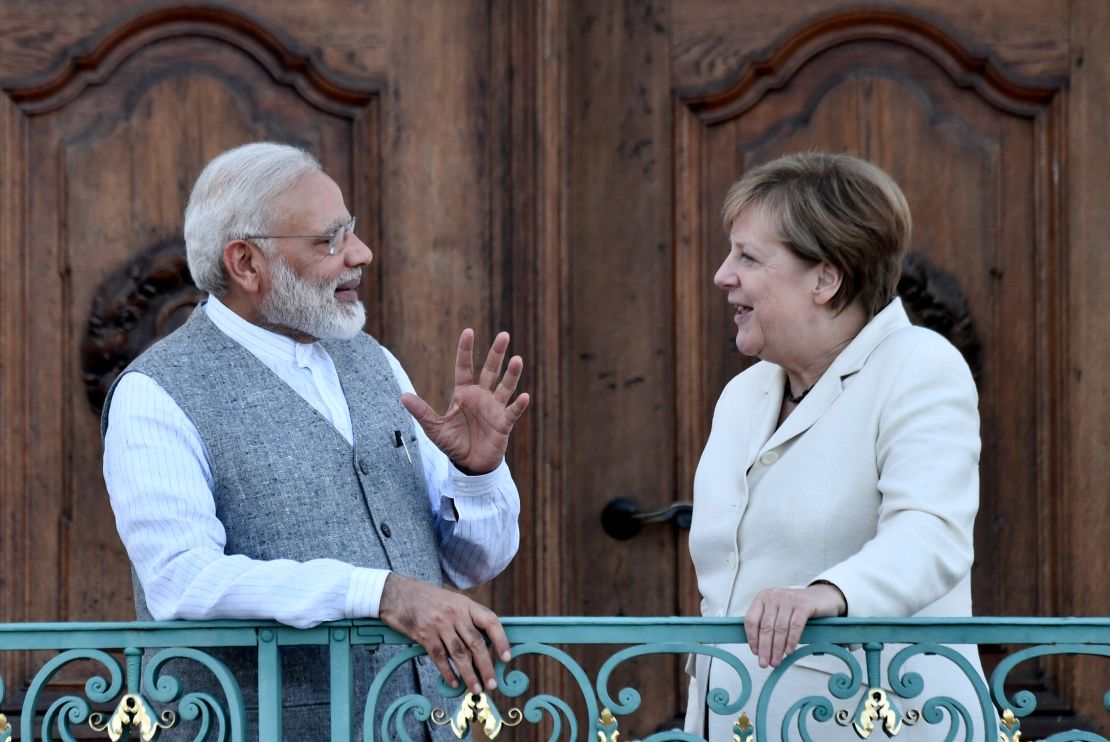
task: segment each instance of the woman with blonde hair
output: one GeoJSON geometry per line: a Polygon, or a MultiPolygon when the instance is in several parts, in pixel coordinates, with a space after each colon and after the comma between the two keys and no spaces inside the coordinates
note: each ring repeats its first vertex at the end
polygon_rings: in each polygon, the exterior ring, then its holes
{"type": "MultiPolygon", "coordinates": [[[[911,324],[895,291],[912,227],[905,195],[888,175],[866,161],[846,155],[807,153],[783,157],[752,170],[731,188],[722,210],[730,248],[713,281],[735,309],[736,344],[741,353],[761,360],[728,383],[716,406],[711,433],[696,472],[690,544],[705,616],[744,616],[747,644],[726,645],[751,675],[751,694],[743,709],[753,719],[768,676],[795,650],[808,619],[829,616],[971,616],[972,531],[978,504],[979,423],[976,386],[961,354],[939,334],[911,324]]],[[[803,696],[817,695],[852,713],[867,693],[879,691],[916,725],[903,727],[898,739],[944,739],[953,723],[961,740],[969,722],[981,739],[984,707],[967,676],[950,658],[916,656],[892,679],[886,666],[898,647],[885,648],[881,688],[870,689],[864,676],[857,693],[843,700],[830,695],[830,678],[850,670],[842,657],[797,653],[777,682],[762,720],[769,739],[799,738],[799,723],[820,740],[857,739],[849,724],[786,710],[803,696]],[[948,695],[968,710],[968,718],[946,706],[938,725],[916,716],[925,700],[948,695]],[[923,692],[905,700],[891,691],[907,671],[922,673],[923,692]]],[[[698,654],[690,663],[691,684],[686,731],[715,740],[732,740],[735,717],[717,714],[707,707],[707,693],[720,688],[734,701],[742,690],[739,674],[725,661],[698,654]]],[[[982,673],[975,647],[956,649],[974,673],[982,673]]]]}

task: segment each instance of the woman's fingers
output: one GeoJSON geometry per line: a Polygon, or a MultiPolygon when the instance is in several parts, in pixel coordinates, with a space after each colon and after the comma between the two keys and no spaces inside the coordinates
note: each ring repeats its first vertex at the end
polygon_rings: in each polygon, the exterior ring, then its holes
{"type": "Polygon", "coordinates": [[[807,593],[801,589],[771,588],[758,593],[745,616],[745,632],[753,655],[757,656],[760,667],[778,667],[786,656],[796,649],[808,619],[814,615],[814,607],[807,593]]]}

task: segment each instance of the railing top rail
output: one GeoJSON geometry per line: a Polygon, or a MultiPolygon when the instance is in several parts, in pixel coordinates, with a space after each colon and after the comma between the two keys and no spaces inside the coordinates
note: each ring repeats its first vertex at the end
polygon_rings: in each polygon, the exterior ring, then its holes
{"type": "MultiPolygon", "coordinates": [[[[64,643],[67,647],[99,648],[188,644],[192,646],[255,646],[259,631],[274,631],[279,644],[327,644],[332,630],[349,629],[354,644],[408,644],[412,641],[375,620],[329,622],[310,629],[296,629],[271,621],[221,621],[21,623],[0,624],[0,649],[45,649],[64,643]]],[[[851,643],[874,641],[898,643],[936,642],[945,644],[976,643],[1034,644],[1043,643],[1110,643],[1110,617],[978,617],[970,618],[844,618],[812,620],[804,631],[802,643],[822,642],[851,643]]],[[[502,617],[502,622],[512,643],[537,642],[547,644],[628,644],[673,642],[732,643],[745,641],[742,618],[640,617],[502,617]]]]}

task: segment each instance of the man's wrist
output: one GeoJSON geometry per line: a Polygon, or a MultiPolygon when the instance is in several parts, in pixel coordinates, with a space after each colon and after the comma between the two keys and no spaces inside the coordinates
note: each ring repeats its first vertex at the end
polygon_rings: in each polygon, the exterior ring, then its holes
{"type": "Polygon", "coordinates": [[[487,471],[480,471],[472,470],[456,462],[452,461],[453,466],[462,474],[469,477],[479,476],[483,476],[496,470],[496,465],[494,468],[487,471]]]}
{"type": "Polygon", "coordinates": [[[346,617],[351,618],[375,618],[379,616],[381,602],[388,576],[392,574],[389,570],[372,568],[361,568],[357,567],[352,570],[348,586],[348,592],[346,602],[346,617]]]}
{"type": "Polygon", "coordinates": [[[482,477],[488,477],[496,473],[504,463],[504,456],[495,466],[488,470],[482,471],[470,469],[450,459],[451,467],[457,472],[463,476],[469,478],[474,479],[482,477]]]}

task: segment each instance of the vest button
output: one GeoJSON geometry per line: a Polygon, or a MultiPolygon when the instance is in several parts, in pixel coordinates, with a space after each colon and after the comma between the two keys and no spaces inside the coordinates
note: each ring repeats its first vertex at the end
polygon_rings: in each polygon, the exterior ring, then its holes
{"type": "Polygon", "coordinates": [[[368,463],[365,459],[361,459],[359,463],[359,469],[363,475],[367,475],[370,471],[370,467],[368,463]]]}
{"type": "Polygon", "coordinates": [[[382,523],[380,529],[383,535],[388,538],[391,537],[391,530],[387,523],[382,523]]]}

